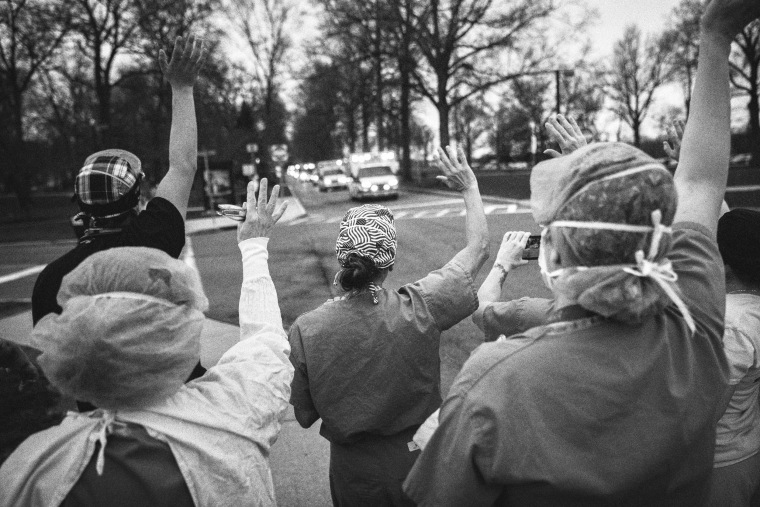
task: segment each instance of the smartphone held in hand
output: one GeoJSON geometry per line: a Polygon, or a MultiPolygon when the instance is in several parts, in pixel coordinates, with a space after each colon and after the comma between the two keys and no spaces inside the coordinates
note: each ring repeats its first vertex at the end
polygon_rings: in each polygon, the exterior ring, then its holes
{"type": "Polygon", "coordinates": [[[245,209],[239,206],[227,204],[219,204],[217,214],[231,219],[237,221],[244,221],[245,219],[246,213],[245,209]]]}
{"type": "Polygon", "coordinates": [[[541,235],[530,235],[527,242],[522,255],[522,259],[527,260],[534,260],[538,258],[539,250],[541,239],[541,235]]]}

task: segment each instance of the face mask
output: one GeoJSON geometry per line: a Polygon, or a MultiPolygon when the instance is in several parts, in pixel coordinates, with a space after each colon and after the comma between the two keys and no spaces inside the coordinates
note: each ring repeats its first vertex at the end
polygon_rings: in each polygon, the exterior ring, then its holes
{"type": "Polygon", "coordinates": [[[539,246],[538,259],[538,265],[543,282],[548,289],[553,291],[556,278],[560,276],[564,271],[564,269],[560,269],[553,271],[548,271],[548,262],[546,257],[548,253],[545,249],[545,238],[548,228],[542,228],[541,241],[539,246]]]}

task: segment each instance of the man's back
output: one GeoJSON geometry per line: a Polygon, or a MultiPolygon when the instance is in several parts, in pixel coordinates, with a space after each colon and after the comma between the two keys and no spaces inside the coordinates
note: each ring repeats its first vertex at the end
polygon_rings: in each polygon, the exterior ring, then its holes
{"type": "Polygon", "coordinates": [[[60,314],[61,310],[56,298],[62,279],[88,257],[96,252],[119,246],[141,246],[157,248],[167,253],[173,257],[178,259],[184,245],[184,220],[175,207],[167,199],[155,198],[149,202],[145,210],[130,219],[118,233],[99,235],[83,241],[73,249],[49,264],[38,276],[32,295],[32,317],[35,325],[41,318],[50,313],[60,314]]]}

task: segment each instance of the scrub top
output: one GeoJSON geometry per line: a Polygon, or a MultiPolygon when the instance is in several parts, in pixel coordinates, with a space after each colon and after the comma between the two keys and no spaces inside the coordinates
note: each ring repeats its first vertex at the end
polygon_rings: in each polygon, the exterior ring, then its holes
{"type": "Polygon", "coordinates": [[[728,368],[722,345],[725,284],[723,266],[713,234],[697,223],[674,224],[674,244],[669,256],[685,301],[698,327],[693,336],[675,305],[635,326],[596,316],[545,325],[508,339],[481,345],[466,362],[441,409],[440,424],[405,481],[404,490],[418,505],[551,505],[556,506],[699,505],[704,502],[711,471],[720,401],[728,384],[728,368]]]}
{"type": "Polygon", "coordinates": [[[291,361],[295,369],[291,392],[291,403],[296,409],[313,413],[311,423],[322,417],[321,435],[336,444],[351,444],[369,436],[389,436],[419,425],[441,405],[439,347],[440,333],[473,313],[478,306],[477,294],[470,273],[455,261],[451,262],[414,283],[406,285],[396,291],[384,289],[377,292],[378,304],[374,304],[369,292],[329,301],[318,308],[299,317],[290,328],[291,361]]]}

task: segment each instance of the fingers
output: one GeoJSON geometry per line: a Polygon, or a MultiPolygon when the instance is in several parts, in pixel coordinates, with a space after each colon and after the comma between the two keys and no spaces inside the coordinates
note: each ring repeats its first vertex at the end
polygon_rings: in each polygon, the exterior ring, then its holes
{"type": "Polygon", "coordinates": [[[572,124],[562,115],[557,115],[557,121],[563,128],[567,136],[571,139],[575,136],[575,130],[572,124]]]}
{"type": "Polygon", "coordinates": [[[668,142],[666,141],[664,142],[663,143],[663,148],[667,156],[671,158],[675,158],[675,153],[668,142]]]}
{"type": "Polygon", "coordinates": [[[242,205],[246,210],[246,219],[252,219],[255,214],[247,212],[251,210],[256,210],[256,189],[255,182],[249,181],[247,188],[247,201],[242,205]]]}
{"type": "Polygon", "coordinates": [[[266,208],[268,213],[272,214],[276,206],[279,196],[280,186],[276,184],[271,193],[271,196],[267,204],[266,208]]]}
{"type": "Polygon", "coordinates": [[[463,148],[460,144],[457,148],[457,150],[458,158],[461,159],[461,165],[465,167],[469,167],[469,165],[463,148]]]}
{"type": "Polygon", "coordinates": [[[543,152],[543,153],[548,156],[554,158],[560,157],[562,156],[561,153],[560,153],[555,150],[551,149],[548,149],[543,152]]]}
{"type": "Polygon", "coordinates": [[[583,137],[585,140],[585,136],[574,118],[570,117],[569,120],[572,126],[574,132],[577,137],[583,137]]]}
{"type": "Polygon", "coordinates": [[[443,171],[445,175],[449,175],[455,170],[448,156],[442,147],[439,146],[437,149],[437,153],[439,165],[443,171]]]}
{"type": "Polygon", "coordinates": [[[195,47],[195,36],[191,34],[188,38],[181,56],[181,63],[186,64],[190,60],[195,47]]]}
{"type": "Polygon", "coordinates": [[[182,53],[184,48],[184,41],[182,37],[178,36],[175,41],[175,43],[169,63],[170,64],[178,59],[182,53]]]}
{"type": "Polygon", "coordinates": [[[273,224],[277,223],[279,220],[283,215],[287,208],[289,203],[286,201],[284,201],[272,216],[273,224]]]}
{"type": "Polygon", "coordinates": [[[446,150],[448,154],[453,166],[457,168],[461,165],[461,161],[458,158],[458,151],[451,145],[446,146],[446,150]]]}
{"type": "Polygon", "coordinates": [[[164,50],[160,50],[159,53],[159,65],[161,70],[164,74],[166,73],[168,69],[168,65],[167,56],[164,50]]]}
{"type": "Polygon", "coordinates": [[[257,213],[261,216],[263,215],[266,209],[267,197],[268,186],[268,182],[267,178],[261,178],[259,185],[259,190],[258,194],[259,198],[255,205],[257,208],[257,213]]]}
{"type": "Polygon", "coordinates": [[[678,120],[673,123],[673,128],[679,140],[683,138],[684,131],[685,129],[685,125],[683,121],[679,120],[678,120]]]}
{"type": "Polygon", "coordinates": [[[545,125],[548,134],[551,139],[561,145],[565,144],[566,140],[560,130],[564,130],[557,122],[555,118],[551,118],[545,125]]]}

